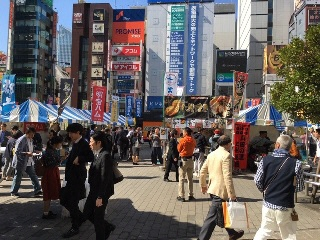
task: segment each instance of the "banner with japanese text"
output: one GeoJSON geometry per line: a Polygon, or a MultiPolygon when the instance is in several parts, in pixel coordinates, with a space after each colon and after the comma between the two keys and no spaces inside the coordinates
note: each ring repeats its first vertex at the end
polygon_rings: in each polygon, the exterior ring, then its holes
{"type": "Polygon", "coordinates": [[[196,95],[197,93],[197,68],[198,46],[198,32],[199,12],[198,14],[199,8],[199,4],[190,4],[189,7],[188,16],[189,20],[188,29],[188,39],[187,60],[187,76],[186,85],[187,89],[186,94],[189,95],[196,95]]]}
{"type": "Polygon", "coordinates": [[[5,74],[4,76],[3,74],[2,85],[2,114],[8,113],[15,108],[16,103],[15,100],[15,75],[16,74],[12,75],[5,74]]]}
{"type": "Polygon", "coordinates": [[[134,107],[133,96],[127,95],[126,98],[126,103],[125,107],[126,117],[132,117],[132,112],[134,107]]]}
{"type": "Polygon", "coordinates": [[[106,97],[106,88],[104,87],[97,86],[93,86],[92,109],[91,117],[92,121],[98,121],[103,122],[104,111],[105,107],[106,97]]]}
{"type": "Polygon", "coordinates": [[[73,84],[74,80],[73,78],[65,79],[67,78],[62,78],[60,81],[60,91],[59,89],[60,95],[60,103],[57,104],[60,105],[64,102],[66,101],[65,107],[66,106],[70,106],[70,102],[69,99],[68,99],[71,94],[73,84]]]}
{"type": "Polygon", "coordinates": [[[136,105],[136,112],[135,110],[136,114],[136,118],[138,118],[142,117],[142,99],[136,99],[135,103],[136,105]]]}
{"type": "Polygon", "coordinates": [[[171,72],[167,72],[165,73],[164,82],[164,96],[177,96],[177,91],[178,77],[178,73],[171,72]]]}
{"type": "Polygon", "coordinates": [[[248,151],[249,151],[248,147],[249,143],[249,139],[250,123],[246,123],[236,122],[234,124],[234,130],[233,147],[234,165],[234,169],[237,170],[242,169],[247,169],[247,163],[248,151]]]}
{"type": "Polygon", "coordinates": [[[119,115],[119,97],[117,96],[112,96],[111,109],[111,114],[110,121],[114,123],[118,121],[119,115]]]}
{"type": "Polygon", "coordinates": [[[233,117],[237,117],[241,108],[243,100],[243,96],[244,92],[248,79],[248,73],[241,72],[235,71],[234,74],[234,78],[233,97],[234,95],[233,104],[233,117]]]}

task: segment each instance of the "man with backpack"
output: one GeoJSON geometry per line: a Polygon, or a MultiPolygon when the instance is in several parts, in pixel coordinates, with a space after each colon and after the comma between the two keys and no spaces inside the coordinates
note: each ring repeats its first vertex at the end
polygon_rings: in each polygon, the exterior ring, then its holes
{"type": "Polygon", "coordinates": [[[214,135],[210,137],[209,141],[211,148],[210,147],[210,152],[212,152],[216,150],[219,146],[218,142],[217,142],[219,138],[221,133],[219,129],[215,129],[214,131],[214,135]]]}

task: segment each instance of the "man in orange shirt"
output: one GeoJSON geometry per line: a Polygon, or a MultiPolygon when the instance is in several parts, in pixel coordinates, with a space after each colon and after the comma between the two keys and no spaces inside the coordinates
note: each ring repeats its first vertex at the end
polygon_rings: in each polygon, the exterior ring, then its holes
{"type": "Polygon", "coordinates": [[[181,162],[179,164],[179,174],[178,195],[177,200],[183,202],[185,201],[185,196],[184,198],[185,193],[184,188],[184,180],[183,180],[187,173],[188,186],[189,188],[189,201],[194,200],[195,200],[194,196],[193,195],[193,169],[194,165],[193,160],[193,155],[194,149],[196,146],[196,140],[191,136],[192,132],[192,130],[188,127],[186,127],[183,131],[183,137],[180,141],[177,147],[179,154],[181,158],[181,162]]]}

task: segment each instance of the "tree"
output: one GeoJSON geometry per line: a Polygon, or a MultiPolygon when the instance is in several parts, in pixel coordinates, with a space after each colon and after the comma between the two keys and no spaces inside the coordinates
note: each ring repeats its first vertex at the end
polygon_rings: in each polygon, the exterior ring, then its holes
{"type": "Polygon", "coordinates": [[[283,64],[282,68],[277,70],[277,75],[283,78],[284,82],[279,82],[274,84],[271,89],[271,102],[279,111],[289,113],[292,119],[304,119],[314,123],[320,123],[320,25],[310,26],[306,32],[305,40],[294,38],[290,44],[280,50],[280,60],[283,64]]]}

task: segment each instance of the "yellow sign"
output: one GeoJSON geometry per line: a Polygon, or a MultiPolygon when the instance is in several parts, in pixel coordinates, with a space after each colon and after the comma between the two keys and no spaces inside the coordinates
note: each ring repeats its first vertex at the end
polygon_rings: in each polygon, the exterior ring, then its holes
{"type": "Polygon", "coordinates": [[[111,110],[111,114],[110,121],[113,122],[118,122],[119,115],[118,102],[119,101],[112,101],[111,110]]]}

